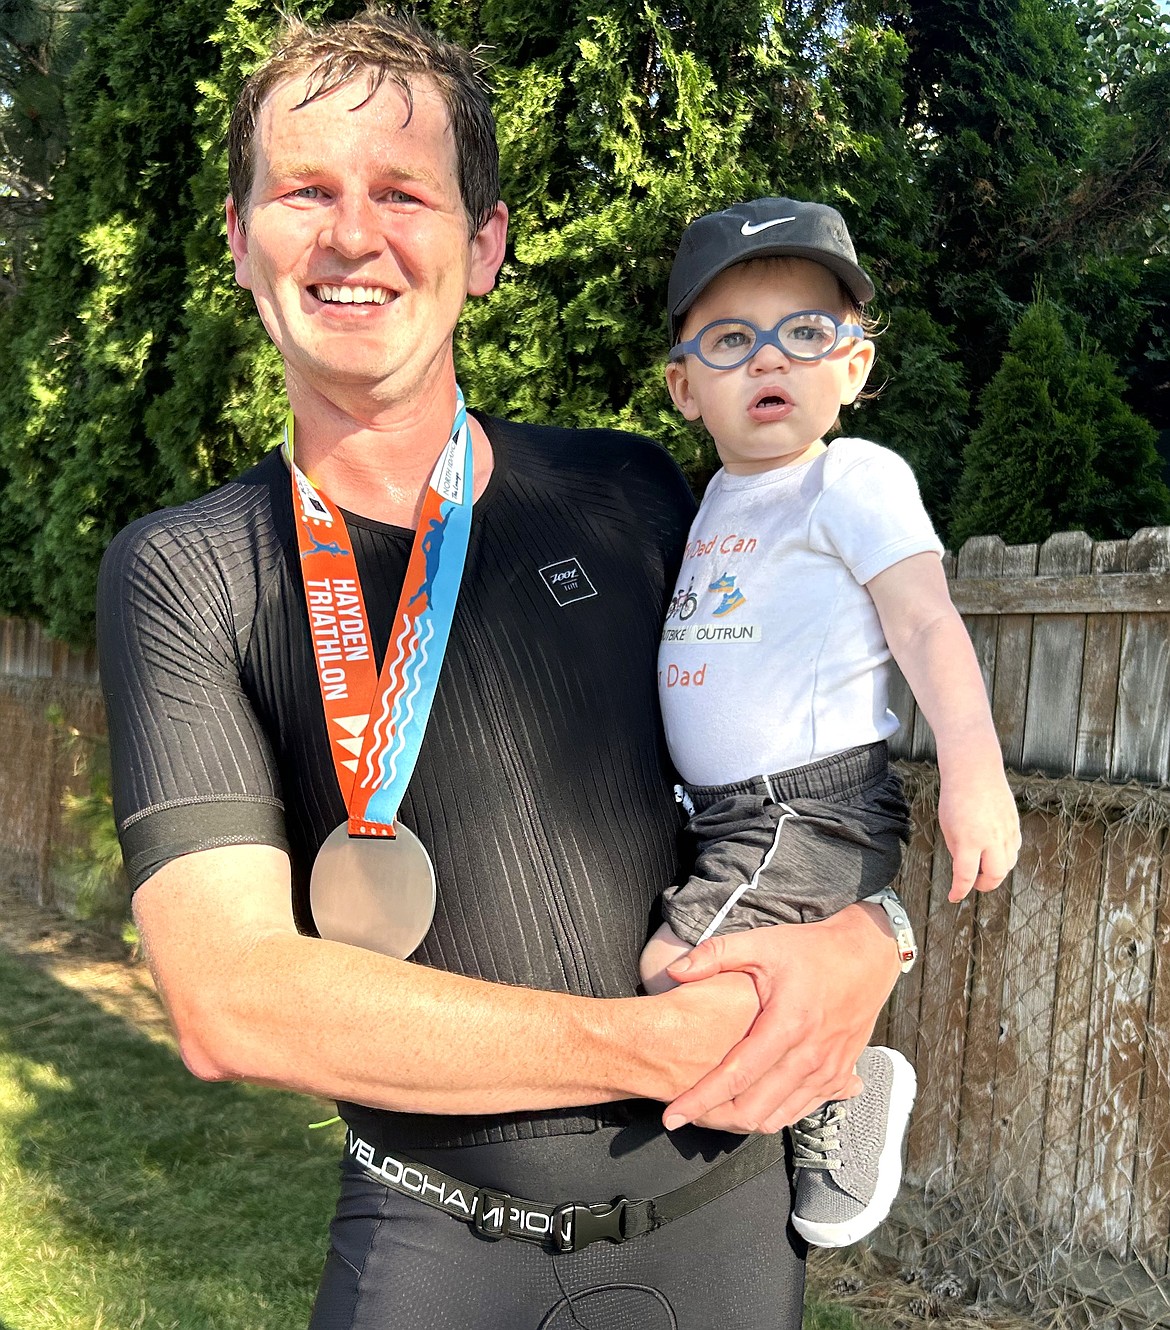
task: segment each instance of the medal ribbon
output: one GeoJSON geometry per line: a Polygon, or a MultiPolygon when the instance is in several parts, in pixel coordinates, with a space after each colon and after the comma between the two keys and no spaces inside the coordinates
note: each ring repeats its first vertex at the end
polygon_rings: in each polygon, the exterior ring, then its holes
{"type": "Polygon", "coordinates": [[[469,541],[472,509],[472,443],[462,391],[457,388],[456,414],[451,433],[430,477],[380,676],[375,671],[369,623],[349,533],[340,510],[295,466],[293,412],[286,417],[284,442],[290,466],[301,568],[315,659],[332,754],[347,809],[350,836],[393,837],[395,819],[419,755],[451,629],[469,541]]]}

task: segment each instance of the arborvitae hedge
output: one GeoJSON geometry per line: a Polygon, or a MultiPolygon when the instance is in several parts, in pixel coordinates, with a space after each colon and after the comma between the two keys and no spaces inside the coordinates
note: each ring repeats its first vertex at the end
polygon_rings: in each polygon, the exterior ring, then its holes
{"type": "MultiPolygon", "coordinates": [[[[1169,147],[1156,137],[1160,71],[1145,70],[1142,97],[1095,100],[1069,6],[1034,0],[804,3],[628,0],[422,0],[417,16],[463,43],[489,45],[512,240],[498,291],[469,306],[457,342],[460,377],[473,405],[528,419],[630,427],[663,439],[697,478],[711,465],[710,447],[669,408],[660,370],[668,336],[662,306],[670,259],[683,224],[699,212],[763,192],[820,198],[842,208],[876,282],[885,323],[874,382],[891,377],[879,401],[847,415],[845,427],[896,447],[916,464],[935,519],[945,527],[959,475],[973,401],[998,367],[1008,332],[1040,277],[1051,300],[1127,347],[1119,353],[1149,416],[1170,425],[1170,398],[1157,374],[1170,337],[1148,298],[1170,279],[1158,246],[1169,147]],[[1076,189],[1106,190],[1136,160],[1142,163],[1129,225],[1093,230],[1076,189]],[[958,26],[938,25],[944,7],[958,26]]],[[[279,361],[232,275],[221,218],[226,179],[222,140],[232,97],[262,52],[275,15],[271,0],[93,0],[88,53],[67,83],[72,151],[57,178],[37,271],[24,294],[0,308],[0,573],[0,611],[34,614],[73,641],[88,636],[97,559],[112,534],[135,514],[190,496],[238,471],[273,442],[282,408],[279,361]]],[[[1124,522],[1147,522],[1161,499],[1118,475],[1111,510],[1124,522]]],[[[350,16],[359,0],[318,0],[296,6],[306,18],[350,16]]]]}

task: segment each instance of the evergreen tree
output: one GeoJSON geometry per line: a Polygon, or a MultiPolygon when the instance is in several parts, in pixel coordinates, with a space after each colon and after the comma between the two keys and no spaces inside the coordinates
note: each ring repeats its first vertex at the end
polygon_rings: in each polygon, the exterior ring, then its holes
{"type": "Polygon", "coordinates": [[[4,609],[39,613],[57,635],[80,641],[90,630],[97,564],[113,533],[131,517],[158,505],[167,490],[155,450],[147,445],[143,423],[149,405],[166,386],[166,357],[179,328],[177,317],[184,241],[193,221],[188,182],[201,158],[192,132],[198,80],[213,68],[204,0],[94,0],[87,32],[87,51],[72,74],[66,104],[71,130],[71,152],[57,177],[36,274],[7,312],[3,328],[7,369],[0,391],[0,466],[8,477],[0,536],[5,564],[4,609]]]}
{"type": "Polygon", "coordinates": [[[1078,0],[1079,21],[1093,87],[1093,141],[1083,170],[1070,193],[1055,197],[1040,214],[1028,243],[1037,262],[1044,267],[1046,287],[1070,309],[1084,316],[1095,339],[1123,365],[1133,404],[1159,429],[1170,429],[1170,385],[1163,367],[1170,358],[1170,337],[1164,317],[1167,275],[1170,271],[1170,39],[1170,12],[1160,0],[1078,0]]]}
{"type": "Polygon", "coordinates": [[[970,349],[968,365],[975,388],[983,387],[996,367],[996,335],[1006,337],[1038,279],[1045,276],[1031,242],[1049,200],[1062,199],[1076,185],[1092,138],[1093,111],[1083,44],[1072,5],[1046,0],[910,0],[898,25],[909,42],[906,99],[908,123],[923,139],[922,168],[935,223],[933,246],[943,257],[934,304],[940,321],[954,327],[959,341],[970,349]]]}
{"type": "Polygon", "coordinates": [[[1170,524],[1170,492],[1163,480],[1164,463],[1157,451],[1155,429],[1123,400],[1123,383],[1110,356],[1098,354],[1088,356],[1084,369],[1084,395],[1091,400],[1098,436],[1098,449],[1095,466],[1096,481],[1085,519],[1085,529],[1098,538],[1125,538],[1142,527],[1170,524]]]}
{"type": "Polygon", "coordinates": [[[0,7],[0,302],[19,291],[32,260],[40,219],[51,190],[53,176],[65,152],[67,126],[63,97],[66,76],[79,55],[84,24],[80,0],[6,0],[0,7]]]}
{"type": "Polygon", "coordinates": [[[888,328],[877,336],[877,361],[856,417],[850,415],[844,422],[845,433],[856,431],[897,451],[911,466],[916,475],[923,501],[938,531],[947,530],[952,500],[962,468],[962,459],[968,436],[966,422],[970,399],[953,340],[925,309],[900,306],[891,312],[888,328]]]}
{"type": "Polygon", "coordinates": [[[1120,381],[1108,356],[1076,346],[1063,325],[1060,310],[1041,300],[1027,310],[1013,333],[1003,364],[979,400],[980,421],[966,453],[949,536],[955,548],[971,536],[996,533],[1009,543],[1039,542],[1057,531],[1081,529],[1098,539],[1130,534],[1137,527],[1170,521],[1170,493],[1162,483],[1152,428],[1123,402],[1120,381]]]}

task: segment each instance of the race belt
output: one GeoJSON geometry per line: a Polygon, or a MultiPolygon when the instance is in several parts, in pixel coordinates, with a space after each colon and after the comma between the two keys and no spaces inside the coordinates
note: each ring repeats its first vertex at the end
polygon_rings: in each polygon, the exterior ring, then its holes
{"type": "Polygon", "coordinates": [[[557,1253],[576,1252],[602,1238],[618,1244],[658,1229],[741,1186],[784,1158],[785,1148],[782,1134],[753,1136],[702,1174],[680,1187],[655,1198],[633,1199],[621,1196],[611,1203],[585,1204],[570,1202],[550,1205],[518,1197],[496,1189],[472,1186],[404,1155],[382,1152],[348,1129],[346,1150],[372,1180],[470,1224],[483,1237],[495,1240],[508,1238],[550,1247],[557,1253]]]}

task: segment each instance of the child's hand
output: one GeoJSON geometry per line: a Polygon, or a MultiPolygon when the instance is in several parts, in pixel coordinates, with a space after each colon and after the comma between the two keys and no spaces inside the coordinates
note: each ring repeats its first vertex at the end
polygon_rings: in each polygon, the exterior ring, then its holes
{"type": "Polygon", "coordinates": [[[985,771],[974,770],[970,767],[942,781],[939,805],[939,823],[953,862],[952,884],[948,896],[951,902],[961,901],[974,889],[983,893],[995,889],[1016,863],[1021,840],[1018,812],[1002,769],[996,765],[985,771]]]}

